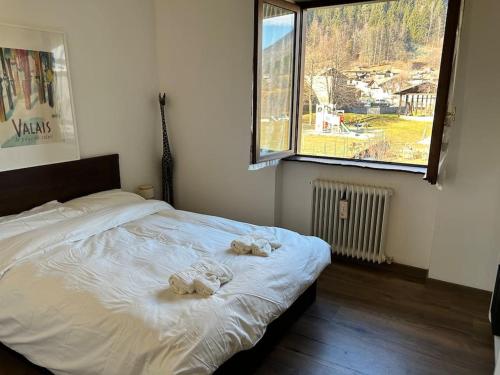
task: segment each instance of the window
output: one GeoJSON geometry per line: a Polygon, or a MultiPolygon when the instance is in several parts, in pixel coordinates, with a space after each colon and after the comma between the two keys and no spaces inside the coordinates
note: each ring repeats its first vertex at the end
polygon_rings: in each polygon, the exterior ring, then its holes
{"type": "Polygon", "coordinates": [[[255,81],[256,92],[255,99],[255,133],[254,162],[264,161],[294,154],[295,145],[294,138],[297,120],[297,97],[299,42],[299,20],[300,8],[283,0],[264,1],[258,0],[257,4],[260,23],[257,24],[257,59],[255,81]]]}
{"type": "Polygon", "coordinates": [[[254,117],[254,138],[253,159],[254,163],[295,155],[318,158],[339,159],[363,163],[380,163],[407,166],[428,167],[428,181],[435,184],[447,106],[447,100],[451,78],[460,0],[442,0],[340,1],[304,1],[297,4],[284,1],[257,0],[254,117]]]}

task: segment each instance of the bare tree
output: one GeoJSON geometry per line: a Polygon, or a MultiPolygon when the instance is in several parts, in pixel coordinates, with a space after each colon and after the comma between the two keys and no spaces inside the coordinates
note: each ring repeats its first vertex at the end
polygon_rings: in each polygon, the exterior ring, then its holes
{"type": "Polygon", "coordinates": [[[348,78],[343,72],[350,68],[352,61],[348,47],[347,49],[348,41],[347,31],[342,28],[336,28],[329,31],[322,39],[320,50],[323,56],[323,60],[324,71],[323,76],[325,80],[325,84],[328,92],[329,102],[339,107],[342,107],[354,104],[357,100],[357,90],[348,84],[348,78]]]}
{"type": "Polygon", "coordinates": [[[307,33],[305,63],[305,83],[304,92],[308,99],[309,117],[309,126],[312,126],[312,111],[314,94],[314,80],[321,68],[321,60],[320,62],[321,54],[319,53],[319,43],[321,32],[317,18],[314,18],[310,24],[307,31],[307,33]]]}

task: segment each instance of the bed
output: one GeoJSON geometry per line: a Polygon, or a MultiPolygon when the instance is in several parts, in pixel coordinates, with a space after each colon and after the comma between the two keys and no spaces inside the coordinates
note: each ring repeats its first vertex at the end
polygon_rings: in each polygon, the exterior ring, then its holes
{"type": "Polygon", "coordinates": [[[132,194],[119,191],[120,183],[118,154],[0,174],[0,216],[11,215],[53,200],[64,202],[48,218],[47,224],[11,236],[0,233],[0,342],[36,364],[57,374],[189,374],[234,373],[235,369],[249,371],[277,336],[314,300],[318,275],[330,262],[330,248],[324,241],[282,229],[250,225],[216,217],[176,210],[164,202],[143,200],[132,194]],[[169,289],[168,276],[188,266],[201,257],[211,257],[231,268],[235,276],[214,295],[207,298],[196,295],[177,295],[169,289]],[[228,247],[233,238],[256,231],[268,231],[284,245],[267,258],[233,254],[228,247]]]}

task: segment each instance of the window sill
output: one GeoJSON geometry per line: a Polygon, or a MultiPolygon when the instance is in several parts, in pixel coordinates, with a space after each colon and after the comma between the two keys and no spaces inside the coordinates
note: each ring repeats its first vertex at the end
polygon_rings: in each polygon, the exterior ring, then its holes
{"type": "Polygon", "coordinates": [[[314,156],[305,156],[295,155],[282,160],[289,161],[311,163],[327,165],[332,165],[348,167],[353,167],[385,171],[391,171],[415,174],[421,175],[425,175],[427,171],[427,167],[401,164],[396,164],[380,162],[373,162],[356,160],[356,161],[344,159],[338,159],[314,156]]]}

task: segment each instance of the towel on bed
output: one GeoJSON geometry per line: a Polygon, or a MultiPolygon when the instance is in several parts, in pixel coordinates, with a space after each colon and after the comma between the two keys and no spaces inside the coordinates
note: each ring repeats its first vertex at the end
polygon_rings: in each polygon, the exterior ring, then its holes
{"type": "Polygon", "coordinates": [[[221,285],[221,281],[214,275],[209,276],[200,274],[194,279],[194,288],[197,294],[207,297],[212,295],[216,293],[220,289],[221,285]]]}
{"type": "Polygon", "coordinates": [[[200,261],[191,267],[200,274],[202,274],[208,277],[215,276],[220,281],[221,285],[227,283],[233,279],[233,272],[226,266],[210,258],[205,258],[200,261]]]}
{"type": "Polygon", "coordinates": [[[204,296],[208,296],[213,294],[224,284],[232,280],[233,274],[231,270],[226,266],[210,258],[205,258],[190,266],[190,267],[185,270],[175,273],[169,278],[169,282],[174,292],[178,294],[190,294],[195,292],[204,296]]]}
{"type": "Polygon", "coordinates": [[[254,232],[254,233],[247,235],[239,237],[231,242],[231,247],[234,252],[238,254],[249,254],[266,257],[270,256],[273,251],[281,247],[281,245],[278,241],[274,236],[263,233],[258,232],[254,232]]]}
{"type": "Polygon", "coordinates": [[[282,245],[278,240],[276,236],[272,235],[272,234],[261,231],[256,231],[251,234],[252,238],[266,240],[270,245],[273,250],[279,249],[282,245]]]}
{"type": "Polygon", "coordinates": [[[181,271],[171,275],[169,279],[169,283],[175,293],[180,294],[189,294],[194,293],[195,289],[194,285],[194,281],[198,274],[195,270],[187,268],[187,270],[181,271]]]}

